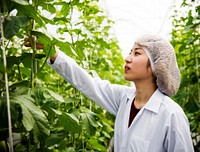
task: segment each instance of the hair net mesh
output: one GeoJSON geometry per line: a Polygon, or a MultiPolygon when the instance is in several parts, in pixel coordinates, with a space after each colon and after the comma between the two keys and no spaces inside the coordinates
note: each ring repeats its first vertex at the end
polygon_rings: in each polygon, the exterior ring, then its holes
{"type": "MultiPolygon", "coordinates": [[[[151,59],[153,63],[154,64],[152,69],[153,73],[156,78],[156,84],[159,90],[165,94],[169,96],[175,95],[178,90],[180,85],[180,71],[177,64],[175,52],[170,42],[159,36],[153,35],[146,35],[137,39],[135,43],[139,44],[145,50],[151,55],[151,59]]],[[[151,62],[151,66],[152,68],[152,64],[151,62]]]]}

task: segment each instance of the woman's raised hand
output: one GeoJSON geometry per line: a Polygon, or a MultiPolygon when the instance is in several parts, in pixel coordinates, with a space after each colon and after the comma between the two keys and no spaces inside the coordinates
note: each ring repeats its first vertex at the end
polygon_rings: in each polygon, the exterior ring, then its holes
{"type": "MultiPolygon", "coordinates": [[[[39,43],[37,42],[37,38],[35,35],[33,38],[35,47],[37,48],[35,49],[43,49],[44,48],[44,44],[39,43]]],[[[27,47],[31,47],[30,39],[26,37],[24,40],[25,42],[25,46],[27,47]]],[[[57,47],[56,50],[56,51],[54,55],[50,57],[52,59],[50,60],[54,62],[58,54],[58,50],[59,51],[57,47]]]]}

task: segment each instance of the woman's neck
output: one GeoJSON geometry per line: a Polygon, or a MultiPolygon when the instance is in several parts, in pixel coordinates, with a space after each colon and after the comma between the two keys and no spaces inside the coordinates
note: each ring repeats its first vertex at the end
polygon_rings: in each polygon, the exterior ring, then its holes
{"type": "Polygon", "coordinates": [[[134,104],[136,108],[140,109],[147,103],[149,99],[153,94],[156,91],[157,87],[154,83],[150,83],[146,84],[136,84],[136,94],[134,104]]]}

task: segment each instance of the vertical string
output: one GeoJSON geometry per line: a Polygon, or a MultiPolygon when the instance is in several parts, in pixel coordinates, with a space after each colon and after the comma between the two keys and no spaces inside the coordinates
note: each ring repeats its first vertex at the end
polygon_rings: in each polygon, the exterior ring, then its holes
{"type": "MultiPolygon", "coordinates": [[[[10,105],[9,90],[8,80],[7,71],[5,70],[5,81],[6,93],[7,109],[8,115],[8,119],[9,135],[9,140],[10,148],[10,152],[13,152],[13,146],[12,131],[11,118],[10,105]]],[[[1,37],[2,44],[3,60],[4,66],[6,70],[7,65],[6,56],[6,55],[4,43],[4,36],[3,27],[4,17],[2,16],[0,16],[0,21],[1,37]]]]}

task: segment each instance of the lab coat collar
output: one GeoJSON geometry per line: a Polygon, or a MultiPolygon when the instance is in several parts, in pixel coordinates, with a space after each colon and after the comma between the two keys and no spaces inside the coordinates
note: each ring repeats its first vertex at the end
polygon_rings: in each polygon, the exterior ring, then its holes
{"type": "MultiPolygon", "coordinates": [[[[160,106],[162,102],[162,98],[164,97],[164,94],[157,89],[153,94],[148,101],[144,106],[143,109],[146,109],[156,113],[158,113],[160,106]]],[[[131,101],[134,99],[135,95],[135,90],[134,92],[132,88],[131,90],[129,90],[125,93],[127,93],[127,96],[128,100],[126,101],[130,101],[130,99],[132,99],[131,101]]]]}
{"type": "Polygon", "coordinates": [[[148,102],[145,104],[143,108],[149,110],[153,112],[158,113],[159,109],[163,99],[164,95],[164,94],[157,89],[150,98],[148,102]]]}

